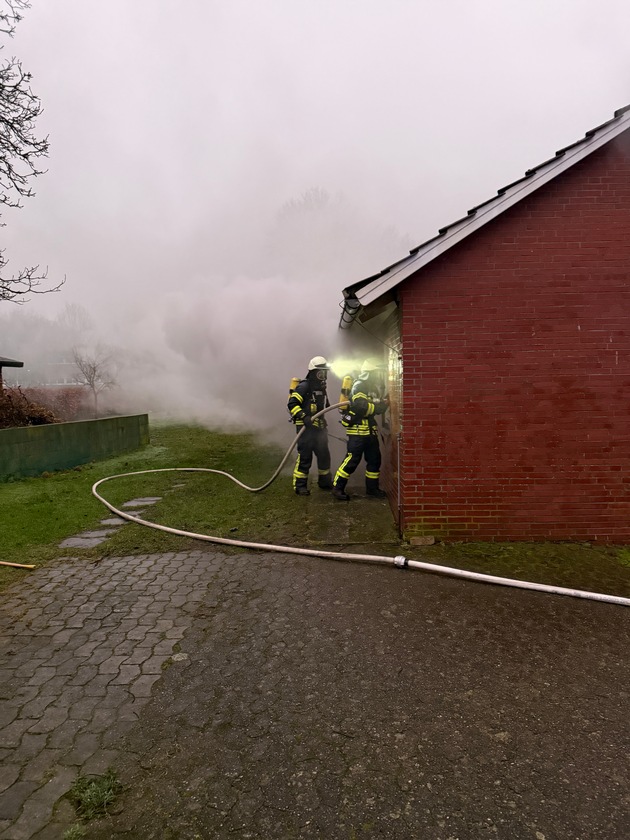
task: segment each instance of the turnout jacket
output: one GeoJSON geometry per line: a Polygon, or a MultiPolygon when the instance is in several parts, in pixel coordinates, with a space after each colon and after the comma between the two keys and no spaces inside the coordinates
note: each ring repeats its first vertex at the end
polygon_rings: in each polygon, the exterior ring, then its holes
{"type": "Polygon", "coordinates": [[[376,416],[384,414],[388,407],[388,401],[381,399],[371,390],[368,382],[358,379],[352,385],[348,409],[344,412],[341,421],[348,435],[366,436],[377,433],[376,416]]]}
{"type": "MultiPolygon", "coordinates": [[[[287,406],[292,420],[297,427],[302,427],[304,423],[304,417],[314,415],[330,405],[327,396],[326,390],[322,388],[315,388],[308,379],[302,379],[290,395],[287,406]]],[[[313,421],[313,427],[322,429],[328,427],[324,416],[313,421]]]]}

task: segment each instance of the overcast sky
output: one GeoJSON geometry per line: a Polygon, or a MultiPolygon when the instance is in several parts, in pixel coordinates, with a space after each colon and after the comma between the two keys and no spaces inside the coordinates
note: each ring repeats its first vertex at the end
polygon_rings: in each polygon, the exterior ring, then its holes
{"type": "MultiPolygon", "coordinates": [[[[3,303],[0,318],[39,314],[52,317],[71,302],[85,306],[103,330],[121,347],[153,353],[177,381],[219,367],[230,377],[245,377],[267,360],[270,380],[302,373],[311,354],[335,355],[341,289],[389,264],[516,178],[630,103],[630,2],[621,0],[451,0],[141,0],[34,0],[6,53],[14,52],[33,75],[33,86],[45,109],[37,127],[51,139],[47,173],[34,183],[36,194],[21,211],[5,212],[2,236],[11,268],[37,263],[48,267],[51,280],[68,279],[61,293],[35,298],[20,310],[3,303]],[[313,188],[328,193],[332,206],[318,214],[278,213],[313,188]]],[[[229,394],[211,374],[197,399],[210,405],[216,395],[226,419],[243,414],[244,407],[229,409],[229,394]]]]}

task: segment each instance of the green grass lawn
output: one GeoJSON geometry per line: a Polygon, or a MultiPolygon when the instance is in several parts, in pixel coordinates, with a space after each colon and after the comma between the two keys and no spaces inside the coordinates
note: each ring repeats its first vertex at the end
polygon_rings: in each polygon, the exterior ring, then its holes
{"type": "MultiPolygon", "coordinates": [[[[91,489],[96,480],[119,473],[177,467],[207,467],[230,472],[247,484],[261,484],[271,476],[283,453],[272,447],[260,447],[250,436],[221,434],[198,427],[165,425],[152,427],[150,445],[141,451],[45,476],[0,484],[0,560],[40,565],[61,556],[101,556],[108,553],[142,553],[179,550],[190,545],[179,538],[135,525],[124,526],[97,550],[59,548],[60,541],[84,531],[99,529],[101,520],[111,515],[107,508],[92,495],[91,489]]],[[[118,479],[101,486],[102,496],[116,506],[137,496],[163,496],[161,503],[146,510],[146,517],[174,527],[199,531],[209,527],[226,533],[234,526],[233,517],[243,521],[250,506],[255,508],[259,516],[278,505],[280,497],[286,501],[288,478],[281,478],[264,494],[251,494],[221,476],[168,472],[118,479]]],[[[23,575],[23,571],[0,567],[0,586],[23,575]]]]}
{"type": "MultiPolygon", "coordinates": [[[[400,541],[388,503],[358,497],[342,505],[314,486],[310,497],[296,497],[291,489],[292,454],[279,478],[262,493],[249,493],[224,477],[208,473],[160,472],[115,479],[100,486],[99,493],[117,508],[135,497],[161,497],[157,504],[145,507],[142,518],[174,528],[237,540],[393,556],[401,553],[411,558],[490,574],[630,596],[630,547],[563,543],[441,543],[433,546],[411,547],[400,541]]],[[[284,454],[284,449],[262,445],[253,436],[215,432],[196,426],[152,425],[150,445],[137,452],[50,475],[0,484],[0,560],[42,565],[64,556],[81,557],[88,561],[105,556],[121,556],[189,550],[241,551],[129,523],[116,529],[107,541],[92,549],[59,547],[65,538],[101,528],[100,521],[113,515],[91,492],[92,485],[101,478],[122,473],[183,467],[201,467],[228,472],[249,486],[260,486],[272,476],[284,454]]],[[[30,572],[0,566],[0,589],[30,572]]]]}

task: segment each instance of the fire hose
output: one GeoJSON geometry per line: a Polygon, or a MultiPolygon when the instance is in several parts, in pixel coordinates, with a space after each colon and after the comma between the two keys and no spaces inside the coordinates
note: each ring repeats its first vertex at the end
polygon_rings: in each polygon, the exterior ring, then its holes
{"type": "MultiPolygon", "coordinates": [[[[201,472],[222,475],[249,492],[258,493],[269,487],[278,476],[305,429],[301,429],[270,479],[258,487],[248,486],[227,472],[213,469],[188,467],[153,469],[112,475],[99,480],[92,487],[92,494],[115,515],[130,522],[172,534],[218,544],[234,546],[246,549],[260,550],[330,559],[390,565],[400,568],[419,570],[479,582],[585,599],[626,606],[630,606],[630,598],[507,578],[408,559],[402,555],[397,555],[393,558],[379,555],[325,551],[264,543],[245,541],[191,532],[154,523],[120,510],[106,500],[97,491],[100,485],[115,479],[151,473],[172,472],[201,472]]],[[[340,402],[325,409],[314,415],[312,419],[316,419],[330,411],[340,408],[348,403],[340,402]]]]}

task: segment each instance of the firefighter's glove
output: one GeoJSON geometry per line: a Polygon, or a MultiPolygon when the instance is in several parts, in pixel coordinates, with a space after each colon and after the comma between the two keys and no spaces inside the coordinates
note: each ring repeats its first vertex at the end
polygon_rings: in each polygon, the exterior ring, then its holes
{"type": "Polygon", "coordinates": [[[313,426],[313,422],[310,416],[305,414],[303,418],[302,418],[305,428],[310,428],[313,426]]]}

